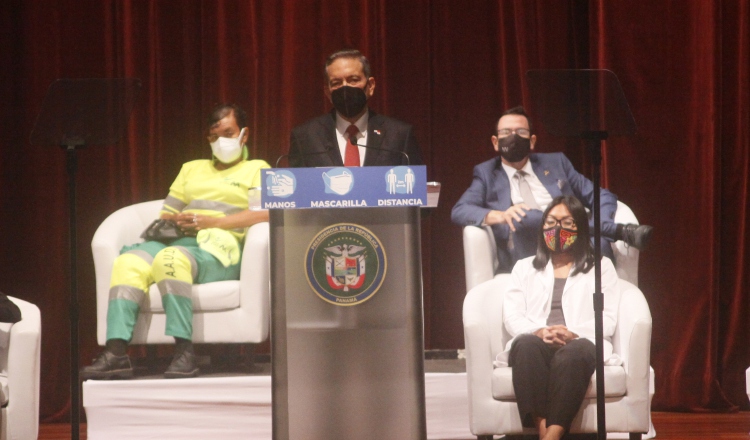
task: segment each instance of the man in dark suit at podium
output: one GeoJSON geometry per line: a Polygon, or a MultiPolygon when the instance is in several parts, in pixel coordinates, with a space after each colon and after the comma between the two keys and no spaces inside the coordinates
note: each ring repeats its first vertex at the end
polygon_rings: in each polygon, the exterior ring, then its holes
{"type": "Polygon", "coordinates": [[[372,166],[419,165],[423,163],[411,125],[376,113],[368,108],[367,102],[374,92],[376,83],[372,76],[369,61],[359,50],[341,50],[330,55],[326,62],[324,92],[335,107],[331,112],[308,121],[294,128],[291,133],[289,161],[291,167],[372,166]]]}

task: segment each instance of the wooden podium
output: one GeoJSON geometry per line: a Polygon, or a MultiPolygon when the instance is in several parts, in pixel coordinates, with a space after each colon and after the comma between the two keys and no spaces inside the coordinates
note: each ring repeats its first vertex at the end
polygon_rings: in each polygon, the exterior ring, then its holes
{"type": "Polygon", "coordinates": [[[273,439],[426,439],[423,322],[419,207],[426,205],[426,175],[424,166],[396,167],[278,169],[264,170],[262,206],[270,209],[271,259],[273,439]]]}

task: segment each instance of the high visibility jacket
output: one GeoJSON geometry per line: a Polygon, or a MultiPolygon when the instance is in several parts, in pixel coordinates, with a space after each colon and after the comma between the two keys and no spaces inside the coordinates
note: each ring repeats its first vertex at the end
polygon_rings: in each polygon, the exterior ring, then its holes
{"type": "MultiPolygon", "coordinates": [[[[269,164],[262,160],[244,160],[228,169],[224,170],[219,170],[214,167],[212,160],[196,160],[183,164],[179,174],[170,188],[169,194],[164,202],[162,213],[174,214],[181,212],[188,212],[215,217],[222,217],[248,209],[248,189],[260,186],[261,168],[270,168],[269,164]]],[[[240,243],[244,238],[245,228],[229,230],[240,243]]]]}

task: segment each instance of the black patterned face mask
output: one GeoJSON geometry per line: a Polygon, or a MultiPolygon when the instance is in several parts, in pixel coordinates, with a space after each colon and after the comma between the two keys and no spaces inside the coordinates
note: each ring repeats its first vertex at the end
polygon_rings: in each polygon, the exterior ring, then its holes
{"type": "Polygon", "coordinates": [[[498,138],[498,151],[501,157],[507,161],[512,163],[519,162],[528,156],[531,150],[530,147],[530,138],[524,138],[514,133],[506,137],[498,138]]]}

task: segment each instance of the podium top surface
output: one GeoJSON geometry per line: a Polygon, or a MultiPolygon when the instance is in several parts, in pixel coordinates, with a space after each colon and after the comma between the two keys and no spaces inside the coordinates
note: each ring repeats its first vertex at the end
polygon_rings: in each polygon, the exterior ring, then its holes
{"type": "Polygon", "coordinates": [[[30,136],[30,144],[35,145],[66,146],[97,145],[107,145],[117,143],[123,134],[141,86],[140,80],[135,78],[90,78],[86,79],[58,79],[51,84],[48,90],[42,107],[30,136]]]}
{"type": "Polygon", "coordinates": [[[592,135],[627,136],[636,133],[636,125],[617,76],[611,71],[603,69],[549,69],[547,70],[528,70],[527,75],[529,80],[532,105],[539,114],[542,124],[550,134],[561,136],[580,136],[589,139],[592,135]]]}

